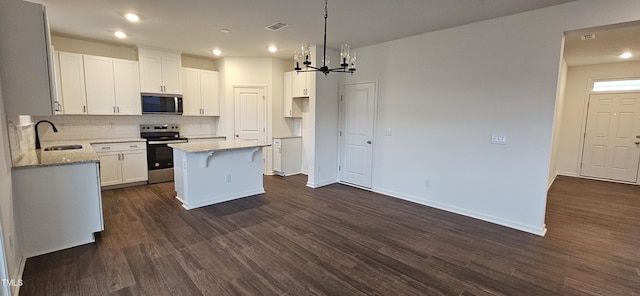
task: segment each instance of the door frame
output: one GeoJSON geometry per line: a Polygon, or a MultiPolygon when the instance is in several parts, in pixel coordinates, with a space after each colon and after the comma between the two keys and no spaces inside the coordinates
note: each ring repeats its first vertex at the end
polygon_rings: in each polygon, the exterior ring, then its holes
{"type": "Polygon", "coordinates": [[[339,183],[350,186],[370,191],[372,191],[374,187],[375,171],[375,161],[377,142],[378,137],[376,132],[377,128],[378,108],[378,102],[379,84],[378,80],[365,80],[361,81],[357,81],[348,83],[341,83],[339,87],[339,98],[338,96],[339,103],[338,114],[339,118],[338,151],[338,164],[337,166],[338,170],[337,175],[339,183]],[[344,163],[343,154],[343,138],[340,134],[344,129],[345,120],[344,103],[342,99],[343,90],[345,86],[365,84],[370,84],[370,83],[374,84],[373,119],[372,149],[371,158],[371,188],[361,186],[343,181],[343,175],[341,167],[344,163]]]}
{"type": "Polygon", "coordinates": [[[583,176],[581,173],[583,164],[582,161],[584,154],[584,149],[587,125],[590,96],[596,94],[611,94],[622,93],[639,92],[637,91],[618,91],[596,92],[593,91],[593,86],[596,81],[609,80],[634,79],[640,79],[640,77],[634,76],[613,76],[605,75],[603,76],[593,76],[589,78],[586,87],[583,109],[582,116],[582,121],[580,133],[578,154],[577,157],[578,164],[577,165],[577,170],[574,176],[579,178],[597,180],[626,184],[640,185],[640,164],[638,170],[638,174],[639,178],[637,182],[629,182],[617,180],[596,178],[594,177],[583,176]]]}
{"type": "MultiPolygon", "coordinates": [[[[263,89],[264,95],[264,104],[263,113],[264,122],[263,122],[265,131],[263,140],[265,144],[272,144],[267,140],[272,138],[272,130],[270,125],[268,125],[271,118],[268,111],[271,107],[270,97],[268,94],[268,87],[265,85],[249,85],[240,84],[236,85],[232,85],[232,93],[231,91],[233,106],[233,132],[232,139],[235,140],[236,124],[235,114],[236,104],[236,100],[235,95],[236,89],[253,88],[263,89]]],[[[272,146],[263,147],[263,175],[272,175],[274,171],[270,170],[272,166],[270,159],[272,159],[272,146]]]]}

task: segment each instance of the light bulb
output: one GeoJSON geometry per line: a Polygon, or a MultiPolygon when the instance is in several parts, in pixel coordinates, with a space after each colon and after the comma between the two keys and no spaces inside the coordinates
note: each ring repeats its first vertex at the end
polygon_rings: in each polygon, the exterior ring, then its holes
{"type": "Polygon", "coordinates": [[[127,13],[125,16],[126,19],[131,22],[138,22],[140,19],[138,15],[131,13],[127,13]]]}
{"type": "Polygon", "coordinates": [[[122,39],[127,37],[127,34],[121,31],[116,31],[118,32],[114,32],[114,35],[118,38],[122,39]]]}

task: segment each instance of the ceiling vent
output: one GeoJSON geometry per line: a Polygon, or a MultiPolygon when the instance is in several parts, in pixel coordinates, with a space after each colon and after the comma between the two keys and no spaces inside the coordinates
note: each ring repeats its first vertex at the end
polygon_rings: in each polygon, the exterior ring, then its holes
{"type": "Polygon", "coordinates": [[[281,22],[277,22],[275,23],[270,25],[264,28],[267,30],[272,31],[277,31],[283,28],[288,26],[289,25],[281,22]]]}
{"type": "Polygon", "coordinates": [[[581,40],[585,41],[586,40],[592,40],[596,38],[596,36],[593,32],[592,34],[588,34],[584,35],[581,36],[581,40]]]}

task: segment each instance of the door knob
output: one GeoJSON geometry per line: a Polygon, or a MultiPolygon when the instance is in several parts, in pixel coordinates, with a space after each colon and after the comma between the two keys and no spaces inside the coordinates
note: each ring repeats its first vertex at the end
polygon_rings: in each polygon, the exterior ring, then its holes
{"type": "Polygon", "coordinates": [[[235,137],[239,137],[238,133],[237,135],[236,133],[235,137]]]}
{"type": "Polygon", "coordinates": [[[640,145],[640,141],[636,141],[635,143],[636,145],[640,145]]]}
{"type": "Polygon", "coordinates": [[[372,142],[371,141],[367,141],[367,144],[372,144],[372,142]]]}

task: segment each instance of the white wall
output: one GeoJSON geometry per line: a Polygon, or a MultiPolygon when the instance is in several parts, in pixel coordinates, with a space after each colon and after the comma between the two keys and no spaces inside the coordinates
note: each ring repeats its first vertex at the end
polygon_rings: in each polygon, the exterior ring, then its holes
{"type": "Polygon", "coordinates": [[[582,154],[583,137],[586,121],[587,107],[590,91],[590,83],[595,79],[622,78],[640,78],[640,62],[621,62],[615,63],[569,67],[568,72],[562,123],[561,136],[559,141],[558,174],[572,176],[578,176],[582,154]]]}
{"type": "Polygon", "coordinates": [[[552,145],[550,164],[548,182],[547,188],[549,189],[557,176],[557,164],[558,154],[561,136],[561,131],[564,106],[566,85],[568,66],[564,58],[561,61],[561,65],[559,74],[554,117],[552,145]]]}
{"type": "MultiPolygon", "coordinates": [[[[3,158],[0,162],[0,223],[2,234],[2,244],[4,248],[0,254],[4,253],[4,257],[1,261],[0,269],[4,269],[0,274],[5,276],[8,274],[9,278],[17,281],[20,273],[21,251],[17,244],[19,240],[17,236],[14,213],[12,180],[11,175],[11,162],[10,147],[8,129],[6,124],[7,120],[4,109],[4,104],[1,90],[0,92],[0,132],[2,139],[0,146],[0,158],[3,158]],[[1,266],[5,264],[6,262],[6,266],[1,266]]],[[[8,295],[8,286],[0,285],[0,295],[8,295]]]]}
{"type": "MultiPolygon", "coordinates": [[[[221,115],[218,125],[218,134],[225,135],[229,139],[234,138],[234,86],[240,86],[261,87],[265,88],[267,115],[266,113],[267,129],[266,137],[269,144],[273,135],[273,124],[279,131],[284,128],[282,115],[283,79],[283,75],[288,63],[287,61],[271,58],[223,58],[216,61],[216,66],[219,70],[222,76],[221,83],[222,88],[220,105],[221,111],[221,115]]],[[[266,163],[265,169],[268,173],[272,171],[272,147],[267,147],[264,152],[266,163]]]]}
{"type": "Polygon", "coordinates": [[[584,0],[383,43],[358,49],[358,69],[356,75],[346,77],[346,82],[379,81],[377,125],[377,143],[375,148],[373,190],[379,192],[541,235],[545,233],[544,219],[551,154],[554,112],[563,34],[566,31],[640,19],[640,1],[632,0],[606,1],[584,0]],[[507,135],[508,145],[492,145],[489,140],[492,134],[507,135]],[[383,137],[384,128],[393,128],[392,136],[383,137]],[[430,187],[425,186],[425,179],[430,179],[430,187]]]}
{"type": "MultiPolygon", "coordinates": [[[[311,73],[311,81],[309,101],[308,124],[308,139],[304,142],[309,144],[306,150],[308,164],[308,179],[307,186],[314,188],[337,182],[338,154],[339,97],[339,84],[344,74],[340,74],[334,73],[327,76],[321,73],[311,73]]],[[[312,56],[315,60],[314,65],[320,65],[322,58],[322,47],[316,46],[312,48],[312,56]]],[[[335,61],[339,61],[339,54],[336,50],[327,49],[327,54],[331,56],[330,60],[335,61]]]]}

